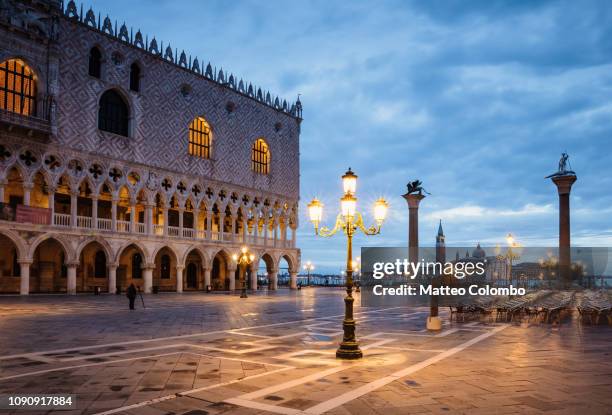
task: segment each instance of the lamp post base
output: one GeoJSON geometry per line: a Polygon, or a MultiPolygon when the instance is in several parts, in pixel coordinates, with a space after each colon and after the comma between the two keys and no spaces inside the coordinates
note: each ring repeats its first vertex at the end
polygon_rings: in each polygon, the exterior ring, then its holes
{"type": "Polygon", "coordinates": [[[427,321],[426,326],[427,330],[436,331],[437,331],[441,330],[442,326],[442,322],[439,316],[431,316],[427,318],[427,321]]]}
{"type": "Polygon", "coordinates": [[[359,347],[358,343],[355,341],[343,341],[339,346],[336,352],[336,358],[348,360],[362,359],[363,354],[359,347]]]}

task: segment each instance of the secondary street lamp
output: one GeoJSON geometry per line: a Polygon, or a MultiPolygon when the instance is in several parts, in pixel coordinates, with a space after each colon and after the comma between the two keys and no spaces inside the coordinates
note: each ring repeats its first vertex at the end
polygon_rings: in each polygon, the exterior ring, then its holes
{"type": "Polygon", "coordinates": [[[248,270],[249,275],[251,271],[248,266],[251,265],[255,258],[254,254],[249,253],[247,246],[243,246],[241,249],[241,253],[239,257],[236,253],[231,258],[239,265],[245,265],[245,272],[242,277],[242,289],[240,298],[248,298],[246,287],[246,275],[248,270]]]}
{"type": "Polygon", "coordinates": [[[355,197],[357,181],[357,176],[349,169],[342,177],[344,196],[340,199],[341,211],[337,216],[334,228],[319,227],[322,216],[323,205],[318,199],[314,198],[308,206],[310,218],[314,225],[316,235],[329,238],[340,230],[347,236],[346,288],[345,307],[345,316],[343,322],[343,339],[336,352],[336,357],[344,359],[360,359],[363,355],[355,338],[355,321],[353,317],[353,304],[354,300],[352,296],[353,283],[352,238],[359,229],[366,235],[375,235],[380,233],[382,224],[385,219],[388,207],[387,202],[381,198],[376,201],[374,208],[376,224],[368,228],[365,227],[361,213],[356,211],[357,198],[355,197]]]}
{"type": "Polygon", "coordinates": [[[303,269],[307,271],[307,286],[310,286],[310,274],[315,268],[311,261],[307,261],[305,265],[304,264],[303,269]]]}
{"type": "Polygon", "coordinates": [[[498,260],[508,261],[508,272],[507,277],[508,285],[512,285],[512,271],[513,261],[519,259],[520,255],[517,253],[513,252],[512,248],[520,248],[521,245],[516,241],[511,233],[509,233],[506,238],[506,240],[508,247],[506,254],[502,255],[498,255],[498,260]]]}

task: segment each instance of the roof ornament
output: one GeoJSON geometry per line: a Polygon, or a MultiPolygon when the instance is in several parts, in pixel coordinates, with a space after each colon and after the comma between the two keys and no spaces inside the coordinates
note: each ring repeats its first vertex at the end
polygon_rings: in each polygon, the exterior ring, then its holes
{"type": "Polygon", "coordinates": [[[206,67],[205,74],[206,77],[212,79],[213,79],[213,72],[212,67],[210,63],[211,62],[209,62],[206,67]]]}
{"type": "Polygon", "coordinates": [[[251,83],[250,82],[248,87],[247,94],[247,95],[251,97],[254,97],[254,91],[253,87],[251,83]]]}
{"type": "Polygon", "coordinates": [[[79,15],[78,14],[76,5],[74,1],[70,0],[67,5],[66,12],[65,11],[66,16],[72,19],[79,19],[79,15]]]}
{"type": "Polygon", "coordinates": [[[113,36],[114,34],[111,20],[110,19],[107,14],[104,20],[103,25],[101,31],[110,35],[113,36]]]}
{"type": "Polygon", "coordinates": [[[218,73],[216,81],[223,84],[224,82],[225,84],[225,79],[224,74],[222,68],[221,68],[218,73]]]}
{"type": "Polygon", "coordinates": [[[149,52],[155,54],[155,55],[159,55],[159,51],[157,42],[154,36],[150,43],[149,48],[149,52]]]}
{"type": "Polygon", "coordinates": [[[187,62],[187,58],[185,53],[184,50],[181,53],[178,64],[183,67],[188,68],[187,62]]]}
{"type": "Polygon", "coordinates": [[[145,49],[145,47],[142,34],[140,30],[138,30],[135,36],[135,37],[133,45],[142,49],[145,49]]]}
{"type": "Polygon", "coordinates": [[[271,97],[269,91],[266,93],[266,97],[265,100],[266,104],[270,105],[272,104],[271,97]]]}
{"type": "Polygon", "coordinates": [[[244,93],[245,93],[244,83],[242,79],[241,78],[238,84],[238,88],[239,92],[244,93]]]}
{"type": "Polygon", "coordinates": [[[230,76],[228,82],[230,87],[234,89],[236,89],[235,79],[233,75],[234,74],[230,74],[230,76]]]}
{"type": "Polygon", "coordinates": [[[199,62],[197,58],[197,56],[193,61],[191,68],[191,70],[199,74],[201,73],[200,71],[199,62]]]}
{"type": "Polygon", "coordinates": [[[260,87],[259,89],[258,87],[257,92],[257,98],[259,101],[263,101],[263,95],[260,87]]]}
{"type": "Polygon", "coordinates": [[[278,109],[280,108],[280,104],[279,99],[277,96],[274,101],[274,106],[277,110],[278,109]]]}
{"type": "Polygon", "coordinates": [[[173,53],[172,49],[170,45],[169,44],[165,50],[164,59],[165,59],[171,62],[174,62],[173,53]]]}
{"type": "Polygon", "coordinates": [[[119,31],[118,38],[119,36],[119,39],[127,43],[130,43],[129,33],[128,32],[125,22],[124,22],[119,31]]]}
{"type": "Polygon", "coordinates": [[[86,14],[84,22],[87,26],[89,26],[93,28],[97,28],[96,19],[94,11],[90,7],[86,14]]]}

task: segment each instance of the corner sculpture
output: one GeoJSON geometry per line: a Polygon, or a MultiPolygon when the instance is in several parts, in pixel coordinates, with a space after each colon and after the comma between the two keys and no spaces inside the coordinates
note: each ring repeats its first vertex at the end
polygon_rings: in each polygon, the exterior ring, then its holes
{"type": "Polygon", "coordinates": [[[426,195],[432,195],[422,187],[422,181],[421,181],[417,179],[407,184],[407,194],[413,194],[417,193],[421,196],[424,192],[426,195]]]}

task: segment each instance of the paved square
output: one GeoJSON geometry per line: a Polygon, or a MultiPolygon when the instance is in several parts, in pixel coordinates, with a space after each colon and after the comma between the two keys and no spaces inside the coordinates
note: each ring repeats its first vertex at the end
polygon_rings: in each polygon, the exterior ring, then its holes
{"type": "Polygon", "coordinates": [[[125,296],[60,296],[0,297],[0,328],[2,335],[0,365],[0,393],[76,393],[78,409],[61,413],[96,414],[246,414],[267,413],[290,414],[359,414],[456,413],[483,414],[500,413],[609,414],[612,403],[612,365],[610,356],[612,333],[609,327],[578,326],[574,320],[558,326],[469,322],[450,324],[444,310],[444,330],[434,335],[423,328],[427,309],[402,308],[374,309],[356,308],[357,334],[366,358],[353,363],[335,360],[335,350],[342,335],[343,291],[339,289],[310,288],[297,291],[261,292],[246,299],[222,294],[165,294],[145,296],[146,308],[128,311],[125,296]]]}

